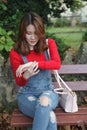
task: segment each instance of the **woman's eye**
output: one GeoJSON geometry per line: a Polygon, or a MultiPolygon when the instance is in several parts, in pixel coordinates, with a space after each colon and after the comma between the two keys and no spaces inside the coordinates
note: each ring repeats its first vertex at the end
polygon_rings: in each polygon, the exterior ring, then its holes
{"type": "Polygon", "coordinates": [[[26,33],[29,35],[31,35],[31,33],[29,32],[26,33]]]}

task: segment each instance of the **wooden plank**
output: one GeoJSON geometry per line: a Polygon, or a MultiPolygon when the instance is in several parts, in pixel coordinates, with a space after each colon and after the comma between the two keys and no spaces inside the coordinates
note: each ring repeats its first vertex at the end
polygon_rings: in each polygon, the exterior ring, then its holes
{"type": "Polygon", "coordinates": [[[59,123],[61,125],[75,125],[79,124],[77,125],[86,124],[87,126],[87,107],[86,106],[83,106],[79,107],[79,108],[78,112],[70,113],[62,112],[64,111],[60,108],[59,108],[55,110],[57,119],[57,123],[59,123]]]}
{"type": "MultiPolygon", "coordinates": [[[[58,114],[59,115],[63,114],[65,117],[65,115],[69,115],[70,114],[70,115],[75,114],[75,115],[82,114],[86,114],[87,116],[87,107],[85,106],[79,106],[79,108],[78,112],[70,113],[69,113],[63,112],[65,111],[61,108],[57,107],[55,110],[56,116],[58,114]]],[[[12,115],[13,116],[24,116],[23,112],[22,114],[18,109],[15,109],[12,115]]]]}
{"type": "MultiPolygon", "coordinates": [[[[77,91],[87,91],[87,81],[66,81],[66,83],[72,90],[77,91]]],[[[56,89],[58,87],[58,83],[56,82],[53,83],[55,87],[56,89]]]]}
{"type": "Polygon", "coordinates": [[[29,117],[22,115],[24,116],[13,116],[13,118],[11,120],[11,126],[20,126],[18,127],[23,126],[31,126],[32,124],[33,119],[29,117]]]}
{"type": "MultiPolygon", "coordinates": [[[[70,115],[71,114],[67,114],[67,116],[61,115],[57,115],[57,124],[60,125],[75,125],[86,124],[87,126],[87,115],[78,115],[78,116],[74,114],[70,115]]],[[[17,116],[19,117],[15,116],[14,117],[11,122],[11,126],[31,126],[32,125],[32,121],[33,121],[31,118],[23,116],[17,116]]]]}
{"type": "Polygon", "coordinates": [[[76,64],[74,65],[61,65],[61,68],[59,70],[59,74],[87,74],[87,64],[76,64]]]}
{"type": "MultiPolygon", "coordinates": [[[[82,123],[87,124],[87,107],[79,107],[79,108],[78,112],[72,113],[67,113],[63,111],[64,110],[60,108],[56,108],[55,111],[57,119],[58,126],[59,125],[75,125],[79,124],[80,125],[82,123]]],[[[25,115],[18,111],[18,110],[19,109],[15,110],[12,116],[11,122],[11,126],[31,126],[32,124],[33,119],[29,117],[25,116],[25,115]]]]}
{"type": "Polygon", "coordinates": [[[63,116],[72,115],[70,116],[75,115],[87,115],[87,107],[85,106],[79,106],[79,108],[77,112],[70,113],[64,112],[65,111],[61,108],[56,108],[55,111],[56,115],[65,115],[63,116]]]}
{"type": "Polygon", "coordinates": [[[79,125],[80,126],[82,124],[87,124],[87,115],[77,115],[79,116],[75,115],[72,114],[72,117],[71,115],[63,116],[58,115],[57,118],[57,123],[60,125],[79,125]]]}

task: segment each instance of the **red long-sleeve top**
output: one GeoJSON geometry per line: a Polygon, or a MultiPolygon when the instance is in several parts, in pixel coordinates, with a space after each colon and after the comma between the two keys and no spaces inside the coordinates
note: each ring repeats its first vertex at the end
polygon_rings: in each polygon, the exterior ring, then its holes
{"type": "MultiPolygon", "coordinates": [[[[37,61],[38,63],[38,65],[39,69],[43,69],[47,70],[46,69],[48,70],[59,69],[61,65],[61,62],[60,57],[58,51],[58,49],[54,40],[50,38],[48,40],[48,44],[50,56],[50,60],[46,60],[46,57],[44,52],[40,54],[37,53],[33,50],[30,51],[30,52],[26,57],[28,61],[37,61]]],[[[24,86],[26,83],[28,81],[21,76],[22,77],[16,77],[16,71],[19,66],[19,65],[24,64],[23,60],[20,54],[18,53],[13,49],[10,51],[10,61],[12,69],[15,79],[16,83],[20,86],[24,86]]]]}

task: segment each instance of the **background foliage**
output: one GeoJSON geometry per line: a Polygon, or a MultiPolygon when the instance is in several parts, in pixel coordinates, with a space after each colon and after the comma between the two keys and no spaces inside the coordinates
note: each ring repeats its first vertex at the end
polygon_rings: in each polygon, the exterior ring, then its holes
{"type": "Polygon", "coordinates": [[[0,0],[0,31],[1,32],[0,35],[0,52],[5,59],[7,59],[9,54],[9,52],[13,45],[13,43],[15,43],[17,39],[18,30],[18,26],[21,18],[26,12],[33,11],[37,13],[42,17],[45,24],[45,25],[49,25],[50,23],[49,18],[48,20],[48,15],[50,15],[50,17],[60,17],[60,14],[66,10],[66,7],[72,8],[70,9],[73,10],[73,11],[78,9],[83,6],[81,0],[7,0],[7,3],[6,0],[0,0]]]}

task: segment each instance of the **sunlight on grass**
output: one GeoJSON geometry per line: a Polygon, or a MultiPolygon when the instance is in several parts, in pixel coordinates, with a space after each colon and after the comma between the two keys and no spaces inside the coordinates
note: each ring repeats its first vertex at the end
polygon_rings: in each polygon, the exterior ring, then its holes
{"type": "Polygon", "coordinates": [[[85,31],[86,29],[87,28],[79,27],[62,27],[64,28],[59,27],[55,27],[51,26],[52,27],[46,27],[46,31],[53,33],[60,32],[70,32],[75,31],[73,32],[81,31],[85,31]]]}
{"type": "Polygon", "coordinates": [[[82,33],[72,33],[74,34],[70,33],[65,33],[67,34],[58,34],[54,35],[62,39],[66,45],[68,45],[73,49],[75,50],[73,51],[77,51],[79,47],[82,42],[82,33]]]}
{"type": "Polygon", "coordinates": [[[65,44],[70,46],[73,50],[73,51],[77,51],[79,47],[82,42],[82,39],[83,31],[87,30],[85,28],[77,27],[69,27],[57,28],[53,27],[49,27],[45,29],[47,30],[46,31],[56,36],[57,37],[61,38],[64,42],[65,44]]]}

